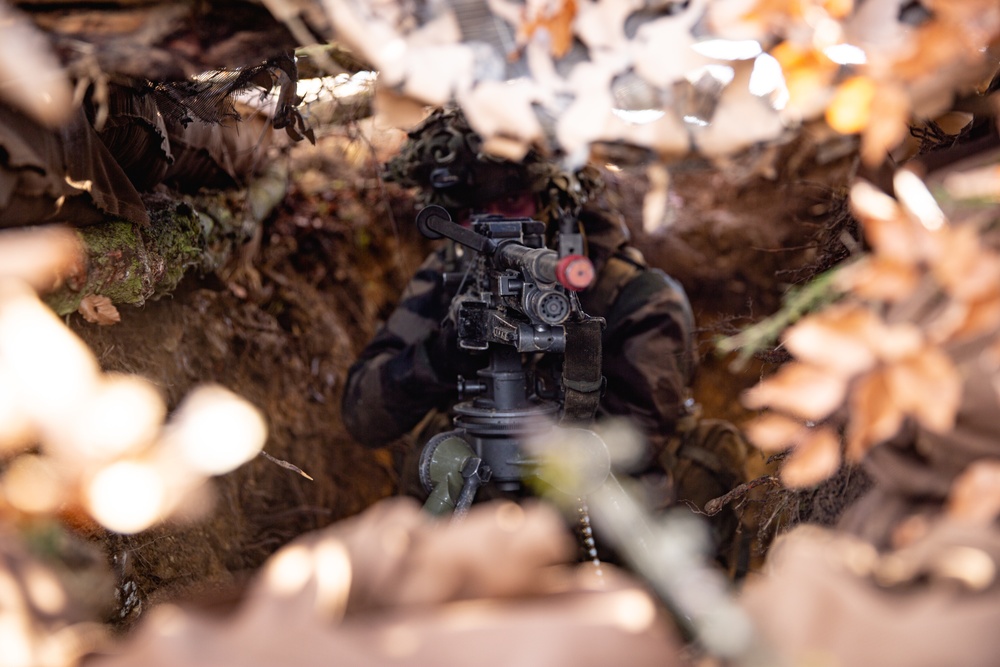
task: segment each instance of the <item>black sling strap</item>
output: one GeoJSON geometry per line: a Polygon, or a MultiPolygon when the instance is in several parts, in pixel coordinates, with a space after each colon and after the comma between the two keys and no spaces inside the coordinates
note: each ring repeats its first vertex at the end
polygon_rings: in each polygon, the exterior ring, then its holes
{"type": "Polygon", "coordinates": [[[562,381],[565,393],[562,421],[565,424],[591,421],[595,416],[601,396],[603,386],[602,365],[602,331],[604,323],[603,318],[590,318],[579,322],[570,322],[565,325],[566,341],[563,365],[562,381]]]}

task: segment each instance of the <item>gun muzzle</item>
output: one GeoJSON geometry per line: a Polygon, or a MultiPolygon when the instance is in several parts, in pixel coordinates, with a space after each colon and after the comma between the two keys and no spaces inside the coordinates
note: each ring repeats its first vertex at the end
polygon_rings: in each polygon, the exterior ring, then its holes
{"type": "Polygon", "coordinates": [[[570,255],[561,259],[554,250],[542,248],[529,248],[516,244],[503,244],[498,249],[496,255],[499,265],[505,268],[514,268],[522,271],[535,280],[546,283],[558,283],[569,291],[580,291],[589,286],[594,279],[595,273],[593,265],[587,257],[580,255],[570,255]]]}
{"type": "Polygon", "coordinates": [[[580,291],[588,287],[593,281],[595,277],[595,270],[593,264],[587,257],[580,255],[569,255],[560,259],[556,268],[556,277],[558,282],[569,291],[580,291]]]}

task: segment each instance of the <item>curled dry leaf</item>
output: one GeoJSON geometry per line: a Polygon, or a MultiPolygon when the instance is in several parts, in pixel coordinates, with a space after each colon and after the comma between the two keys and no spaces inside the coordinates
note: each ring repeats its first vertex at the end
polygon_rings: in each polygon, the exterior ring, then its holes
{"type": "Polygon", "coordinates": [[[803,434],[806,428],[804,424],[788,417],[774,413],[769,412],[756,417],[745,424],[742,430],[751,443],[765,453],[774,453],[786,450],[796,442],[803,434]]]}
{"type": "Polygon", "coordinates": [[[957,519],[970,521],[987,525],[995,521],[1000,514],[1000,461],[992,460],[980,460],[972,463],[953,483],[948,500],[947,511],[950,516],[957,519]]]}
{"type": "Polygon", "coordinates": [[[746,407],[753,409],[769,407],[804,420],[820,420],[826,418],[843,403],[846,393],[846,380],[822,368],[803,363],[791,362],[744,394],[743,402],[746,407]]]}
{"type": "Polygon", "coordinates": [[[800,443],[793,449],[791,454],[782,467],[780,477],[785,485],[794,488],[808,487],[816,484],[832,476],[839,468],[842,460],[840,439],[834,431],[826,427],[808,430],[800,443]]]}
{"type": "Polygon", "coordinates": [[[86,321],[100,325],[112,325],[120,322],[120,314],[109,297],[94,294],[85,296],[81,301],[78,311],[86,321]]]}

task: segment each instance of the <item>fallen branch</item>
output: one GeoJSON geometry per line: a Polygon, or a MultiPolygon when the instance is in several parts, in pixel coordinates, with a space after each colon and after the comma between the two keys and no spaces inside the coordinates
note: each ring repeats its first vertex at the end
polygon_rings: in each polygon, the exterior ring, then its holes
{"type": "Polygon", "coordinates": [[[766,484],[780,484],[778,477],[774,475],[766,475],[739,485],[722,496],[712,499],[706,503],[703,512],[706,516],[713,516],[717,514],[726,506],[735,500],[740,499],[756,487],[766,484]]]}
{"type": "Polygon", "coordinates": [[[65,279],[59,288],[47,295],[46,301],[60,316],[77,311],[85,296],[97,294],[108,297],[114,304],[143,305],[146,301],[171,294],[189,270],[209,274],[222,268],[244,244],[251,240],[260,224],[283,199],[287,184],[287,172],[276,165],[245,189],[233,192],[207,192],[199,195],[171,197],[157,196],[146,200],[152,222],[147,228],[117,219],[76,230],[85,250],[84,264],[65,279]]]}

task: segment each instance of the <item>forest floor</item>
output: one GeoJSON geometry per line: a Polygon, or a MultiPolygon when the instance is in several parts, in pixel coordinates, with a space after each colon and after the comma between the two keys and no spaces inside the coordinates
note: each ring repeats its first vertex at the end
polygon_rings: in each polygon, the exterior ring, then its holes
{"type": "MultiPolygon", "coordinates": [[[[197,384],[216,381],[260,407],[270,425],[266,454],[299,467],[312,481],[261,456],[216,481],[213,508],[195,522],[168,524],[134,536],[96,535],[116,569],[117,603],[111,621],[127,630],[143,612],[158,601],[184,599],[217,605],[236,599],[246,578],[275,550],[298,535],[352,515],[398,490],[397,462],[406,444],[401,442],[380,450],[367,450],[347,436],[340,417],[340,395],[350,363],[394,305],[400,291],[430,247],[413,226],[414,202],[406,192],[380,179],[377,167],[400,138],[396,133],[372,142],[353,129],[320,136],[318,147],[298,145],[277,159],[288,160],[292,182],[285,200],[238,259],[218,275],[186,277],[173,296],[122,310],[120,324],[101,328],[72,314],[69,325],[91,346],[105,370],[140,374],[158,385],[172,407],[197,384]]],[[[817,246],[817,233],[834,215],[850,166],[845,159],[818,166],[808,136],[781,151],[723,169],[703,165],[673,173],[670,224],[657,231],[645,232],[640,224],[644,176],[626,171],[608,174],[610,202],[630,220],[635,242],[651,262],[677,278],[689,292],[698,324],[702,362],[694,392],[706,415],[739,422],[746,417],[738,399],[741,391],[756,382],[769,365],[757,360],[738,370],[713,352],[713,341],[777,309],[787,286],[808,277],[830,249],[817,246]]],[[[764,472],[764,460],[755,454],[751,472],[764,472]]]]}

